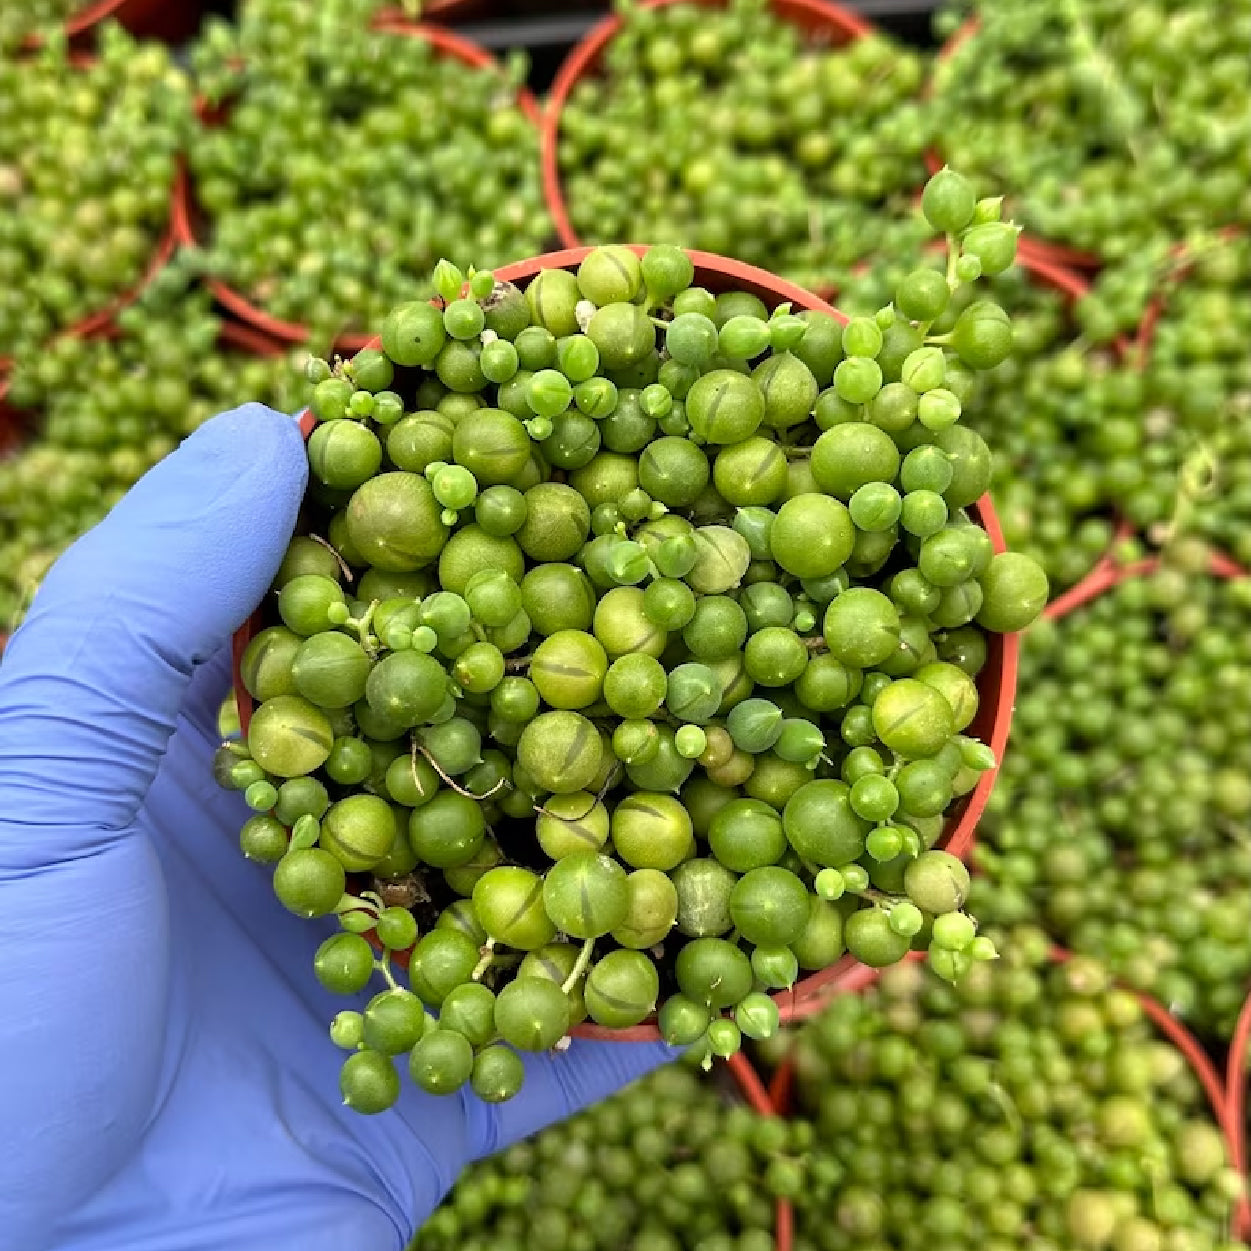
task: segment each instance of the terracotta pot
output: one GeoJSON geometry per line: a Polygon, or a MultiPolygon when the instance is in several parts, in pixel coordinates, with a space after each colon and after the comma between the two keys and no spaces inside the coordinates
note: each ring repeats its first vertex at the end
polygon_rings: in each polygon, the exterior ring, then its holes
{"type": "MultiPolygon", "coordinates": [[[[622,28],[622,19],[614,14],[600,22],[571,50],[561,65],[550,89],[541,127],[541,153],[544,194],[561,243],[568,248],[583,244],[571,222],[560,181],[558,142],[561,116],[569,94],[580,80],[595,73],[606,47],[622,28]]],[[[826,0],[770,0],[770,8],[775,16],[831,44],[843,44],[870,32],[873,27],[858,15],[826,0]]],[[[691,0],[640,0],[639,8],[659,8],[691,0]]],[[[693,0],[710,8],[724,8],[723,0],[693,0]]]]}
{"type": "MultiPolygon", "coordinates": [[[[441,58],[456,60],[475,68],[496,68],[497,63],[490,53],[473,42],[440,27],[412,22],[385,11],[375,22],[376,29],[401,37],[425,39],[441,58]]],[[[205,281],[218,303],[235,317],[264,334],[288,344],[304,343],[311,335],[307,326],[274,317],[247,296],[220,279],[209,278],[205,281]]],[[[173,213],[174,230],[180,244],[198,247],[202,241],[199,234],[202,225],[194,198],[194,189],[189,178],[183,185],[173,213]]],[[[374,340],[374,336],[358,332],[340,335],[334,345],[344,354],[353,354],[374,340]]],[[[537,126],[540,110],[531,92],[523,88],[518,93],[518,105],[537,126]]],[[[224,110],[201,104],[199,111],[202,125],[219,125],[226,114],[224,110]]]]}
{"type": "MultiPolygon", "coordinates": [[[[968,732],[982,739],[1000,761],[1008,740],[1015,695],[1019,645],[1018,635],[989,635],[989,659],[978,680],[979,710],[968,732]]],[[[788,301],[797,310],[819,310],[846,320],[833,308],[810,293],[755,267],[725,257],[689,250],[695,269],[694,282],[711,290],[742,289],[758,295],[770,309],[788,301]]],[[[952,807],[939,846],[963,858],[972,846],[976,826],[992,790],[999,765],[983,773],[975,789],[952,807]]],[[[775,995],[783,1020],[808,1013],[839,986],[840,979],[856,962],[848,955],[831,967],[804,978],[795,988],[775,995]]],[[[574,248],[529,259],[494,271],[499,279],[523,286],[543,268],[575,269],[591,248],[574,248]]],[[[236,633],[233,644],[235,695],[244,734],[249,724],[254,704],[241,679],[239,667],[244,649],[263,623],[260,611],[236,633]]],[[[573,1030],[575,1036],[624,1041],[658,1040],[660,1036],[653,1019],[637,1026],[616,1031],[586,1022],[573,1030]]],[[[973,507],[972,514],[989,535],[996,553],[1006,550],[990,497],[984,495],[973,507]]],[[[307,410],[299,423],[306,439],[316,422],[307,410]]],[[[647,249],[635,245],[633,250],[641,254],[647,249]]]]}

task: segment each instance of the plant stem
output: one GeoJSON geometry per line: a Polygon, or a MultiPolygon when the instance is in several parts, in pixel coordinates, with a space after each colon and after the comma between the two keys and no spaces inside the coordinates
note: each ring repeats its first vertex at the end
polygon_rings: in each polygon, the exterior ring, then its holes
{"type": "Polygon", "coordinates": [[[569,994],[585,973],[591,959],[595,940],[587,938],[569,975],[563,983],[561,988],[563,993],[569,994]]]}
{"type": "Polygon", "coordinates": [[[390,968],[389,957],[385,956],[381,960],[375,961],[375,966],[382,974],[388,985],[391,990],[400,990],[401,988],[396,981],[390,968]]]}
{"type": "Polygon", "coordinates": [[[345,624],[353,629],[357,634],[361,646],[371,658],[375,657],[378,651],[379,641],[370,633],[370,629],[375,611],[379,605],[379,601],[373,600],[362,617],[358,619],[349,617],[345,624]]]}
{"type": "Polygon", "coordinates": [[[481,958],[471,974],[471,981],[480,981],[493,962],[495,940],[489,936],[480,950],[481,958]]]}

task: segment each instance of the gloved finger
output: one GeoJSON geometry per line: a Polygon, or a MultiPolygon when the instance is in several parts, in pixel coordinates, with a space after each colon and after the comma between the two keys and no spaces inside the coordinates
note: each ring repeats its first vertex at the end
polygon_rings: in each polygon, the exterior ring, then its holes
{"type": "Polygon", "coordinates": [[[308,472],[299,431],[291,419],[254,403],[210,420],[140,481],[101,524],[78,541],[55,565],[35,600],[29,618],[9,644],[0,678],[0,811],[21,826],[58,827],[35,838],[0,831],[0,869],[55,862],[87,853],[131,822],[156,771],[196,666],[219,651],[265,593],[292,533],[308,472]]]}
{"type": "Polygon", "coordinates": [[[465,1095],[470,1159],[477,1159],[501,1149],[604,1098],[655,1069],[678,1058],[682,1051],[662,1043],[620,1043],[574,1039],[567,1051],[523,1056],[527,1072],[524,1085],[519,1095],[501,1104],[487,1105],[469,1093],[465,1095]]]}

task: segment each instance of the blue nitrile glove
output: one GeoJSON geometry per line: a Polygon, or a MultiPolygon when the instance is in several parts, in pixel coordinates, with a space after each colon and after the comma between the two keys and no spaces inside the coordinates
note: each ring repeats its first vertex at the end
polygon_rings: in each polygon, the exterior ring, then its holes
{"type": "Polygon", "coordinates": [[[530,1059],[524,1093],[509,1103],[489,1107],[467,1093],[442,1099],[421,1094],[408,1081],[397,1109],[369,1118],[342,1107],[338,1091],[339,1052],[326,1032],[336,1010],[361,1004],[323,992],[312,974],[312,952],[334,923],[299,921],[274,900],[268,871],[241,858],[236,835],[248,814],[239,796],[219,790],[210,775],[217,709],[228,688],[228,638],[265,593],[291,534],[307,473],[300,437],[292,420],[253,404],[210,421],[153,471],[53,568],[0,666],[0,1246],[6,1251],[284,1251],[392,1251],[430,1213],[465,1164],[593,1101],[670,1057],[661,1045],[575,1042],[565,1054],[530,1059]]]}

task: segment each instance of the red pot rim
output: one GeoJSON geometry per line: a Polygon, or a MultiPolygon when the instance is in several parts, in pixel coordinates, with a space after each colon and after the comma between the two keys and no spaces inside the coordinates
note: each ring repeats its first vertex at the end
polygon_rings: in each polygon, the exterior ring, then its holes
{"type": "MultiPolygon", "coordinates": [[[[1112,558],[1106,558],[1084,579],[1048,605],[1043,615],[1050,620],[1058,620],[1068,616],[1123,582],[1152,574],[1162,565],[1161,556],[1155,555],[1126,564],[1119,564],[1112,558]]],[[[1213,551],[1210,557],[1208,575],[1225,579],[1233,579],[1248,576],[1247,571],[1225,553],[1213,551]]]]}
{"type": "MultiPolygon", "coordinates": [[[[392,11],[383,11],[374,22],[374,29],[387,34],[424,39],[440,55],[478,69],[499,68],[499,62],[483,47],[441,26],[411,21],[392,11]]],[[[310,332],[307,326],[275,317],[222,279],[209,278],[204,282],[219,304],[235,317],[274,339],[290,344],[299,344],[308,340],[310,332]]],[[[194,194],[190,175],[181,184],[172,210],[173,232],[179,244],[191,247],[201,244],[196,234],[194,194]]],[[[375,340],[376,336],[360,332],[340,334],[334,346],[344,353],[354,353],[375,340]]],[[[532,92],[523,87],[517,91],[518,106],[536,126],[540,125],[540,110],[532,92]]],[[[210,110],[203,105],[199,110],[202,125],[209,125],[210,110]]],[[[449,0],[448,8],[459,6],[459,0],[449,0]]]]}
{"type": "MultiPolygon", "coordinates": [[[[135,0],[96,0],[81,9],[65,22],[65,30],[68,36],[72,37],[82,34],[94,26],[110,18],[116,18],[120,21],[124,21],[126,8],[135,7],[135,0]]],[[[138,7],[144,7],[141,0],[138,7]]]]}
{"type": "MultiPolygon", "coordinates": [[[[426,0],[421,6],[421,16],[425,19],[433,19],[441,23],[473,17],[480,12],[489,11],[490,7],[488,0],[426,0]]],[[[414,20],[400,7],[394,6],[379,13],[379,19],[387,22],[398,21],[410,22],[414,20]]]]}
{"type": "MultiPolygon", "coordinates": [[[[997,764],[982,774],[975,788],[952,808],[938,846],[961,858],[967,857],[979,819],[989,798],[1009,736],[1015,696],[1020,640],[1019,634],[989,635],[988,662],[977,680],[981,706],[969,729],[990,746],[997,764]]],[[[743,262],[694,250],[687,251],[695,266],[695,280],[710,289],[736,288],[751,291],[774,306],[789,301],[797,308],[825,312],[845,320],[837,310],[805,290],[743,262]]],[[[773,996],[785,1021],[812,1013],[836,989],[855,961],[847,955],[833,965],[802,979],[796,986],[773,996]]],[[[575,268],[592,249],[584,246],[534,257],[494,271],[500,281],[523,282],[545,268],[575,268]]],[[[244,649],[262,624],[259,609],[235,634],[232,641],[234,691],[242,730],[246,734],[252,712],[252,699],[242,682],[240,668],[244,649]]],[[[657,1041],[661,1037],[653,1019],[626,1029],[609,1029],[588,1022],[571,1031],[574,1036],[616,1041],[657,1041]]],[[[988,534],[996,554],[1007,550],[989,494],[975,502],[971,513],[988,534]]],[[[307,409],[300,419],[300,429],[307,439],[316,421],[307,409]]],[[[628,245],[639,255],[648,250],[642,245],[628,245]]],[[[376,337],[368,341],[375,346],[380,340],[376,337]]]]}
{"type": "MultiPolygon", "coordinates": [[[[1246,1110],[1248,1047],[1251,1042],[1251,995],[1249,995],[1240,1013],[1229,1046],[1226,1071],[1226,1099],[1225,1116],[1222,1126],[1233,1165],[1246,1181],[1248,1177],[1248,1162],[1246,1110]]],[[[1236,1209],[1234,1235],[1244,1241],[1251,1239],[1251,1199],[1244,1193],[1236,1209]]]]}
{"type": "MultiPolygon", "coordinates": [[[[1165,287],[1160,293],[1152,297],[1144,311],[1143,316],[1133,337],[1133,345],[1137,367],[1141,369],[1145,367],[1156,329],[1168,305],[1169,288],[1165,287]]],[[[1180,261],[1176,284],[1184,283],[1193,268],[1194,260],[1186,260],[1186,245],[1179,243],[1173,246],[1170,253],[1180,261]]],[[[1246,233],[1246,228],[1238,225],[1231,225],[1222,228],[1216,233],[1224,239],[1233,240],[1246,233]]]]}
{"type": "Polygon", "coordinates": [[[177,207],[185,196],[187,177],[184,162],[179,158],[171,191],[170,220],[157,245],[147,269],[137,284],[119,295],[106,307],[68,328],[63,333],[79,337],[91,337],[116,332],[115,317],[137,300],[145,288],[171,260],[179,247],[177,227],[177,207]]]}
{"type": "MultiPolygon", "coordinates": [[[[561,64],[550,89],[540,128],[542,175],[544,195],[560,241],[567,248],[583,244],[571,222],[561,186],[558,152],[560,120],[569,94],[579,81],[593,72],[605,48],[622,28],[623,20],[614,13],[597,24],[571,49],[561,64]]],[[[808,31],[819,31],[837,37],[841,44],[870,33],[874,27],[858,15],[828,0],[769,0],[774,15],[808,31]]],[[[724,7],[724,0],[640,0],[638,8],[655,9],[678,3],[693,3],[712,8],[724,7]]]]}
{"type": "Polygon", "coordinates": [[[1026,249],[1035,253],[1039,258],[1060,265],[1093,273],[1102,268],[1103,262],[1098,255],[1062,244],[1031,236],[1025,242],[1026,249]]]}
{"type": "Polygon", "coordinates": [[[1091,287],[1088,278],[1056,260],[1050,258],[1038,250],[1038,241],[1022,233],[1018,238],[1017,262],[1032,278],[1055,290],[1074,303],[1089,294],[1091,287]]]}
{"type": "MultiPolygon", "coordinates": [[[[1042,260],[1080,270],[1095,271],[1102,267],[1101,258],[1097,254],[1032,237],[1027,239],[1023,237],[1020,242],[1020,251],[1032,251],[1042,260]]],[[[946,61],[977,32],[981,25],[980,18],[975,15],[965,20],[942,45],[935,57],[936,66],[946,61]]],[[[933,146],[925,153],[925,162],[930,174],[936,173],[945,166],[946,161],[937,146],[933,146]]],[[[927,97],[932,93],[932,77],[925,93],[927,97]]]]}

